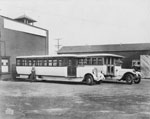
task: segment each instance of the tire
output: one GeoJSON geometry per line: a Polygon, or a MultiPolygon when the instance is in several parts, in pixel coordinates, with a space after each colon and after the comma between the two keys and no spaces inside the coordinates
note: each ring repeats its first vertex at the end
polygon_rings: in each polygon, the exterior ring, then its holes
{"type": "Polygon", "coordinates": [[[93,85],[94,83],[93,77],[91,75],[87,75],[85,78],[85,81],[87,85],[93,85]]]}
{"type": "Polygon", "coordinates": [[[102,82],[102,80],[96,82],[97,84],[101,84],[102,82]]]}
{"type": "Polygon", "coordinates": [[[138,77],[134,79],[134,83],[137,84],[139,84],[141,81],[141,76],[139,74],[138,77]]]}
{"type": "Polygon", "coordinates": [[[132,74],[126,74],[125,77],[126,83],[131,85],[133,83],[133,79],[134,79],[132,74]]]}

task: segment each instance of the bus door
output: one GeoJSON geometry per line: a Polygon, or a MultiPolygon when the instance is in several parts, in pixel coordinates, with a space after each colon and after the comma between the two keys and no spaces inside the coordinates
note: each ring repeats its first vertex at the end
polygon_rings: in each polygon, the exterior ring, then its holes
{"type": "Polygon", "coordinates": [[[107,75],[115,76],[113,75],[115,75],[115,71],[114,58],[112,57],[106,57],[105,61],[106,59],[107,71],[107,75]]]}
{"type": "Polygon", "coordinates": [[[76,59],[75,59],[72,58],[68,59],[68,71],[67,74],[68,72],[68,77],[76,77],[76,59]]]}

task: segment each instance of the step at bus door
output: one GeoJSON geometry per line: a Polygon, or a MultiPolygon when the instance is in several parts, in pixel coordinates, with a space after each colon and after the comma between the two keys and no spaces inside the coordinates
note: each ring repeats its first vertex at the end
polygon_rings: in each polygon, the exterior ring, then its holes
{"type": "Polygon", "coordinates": [[[68,62],[68,77],[76,77],[76,60],[74,59],[69,59],[68,62]]]}

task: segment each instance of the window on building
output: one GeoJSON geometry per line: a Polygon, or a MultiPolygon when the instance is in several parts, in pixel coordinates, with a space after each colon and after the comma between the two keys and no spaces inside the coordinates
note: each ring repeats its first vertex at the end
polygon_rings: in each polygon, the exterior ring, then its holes
{"type": "Polygon", "coordinates": [[[1,68],[1,73],[8,73],[9,71],[9,59],[7,58],[2,58],[1,61],[1,65],[2,63],[1,68]]]}
{"type": "Polygon", "coordinates": [[[139,67],[140,65],[140,60],[132,60],[132,67],[135,66],[139,67]]]}

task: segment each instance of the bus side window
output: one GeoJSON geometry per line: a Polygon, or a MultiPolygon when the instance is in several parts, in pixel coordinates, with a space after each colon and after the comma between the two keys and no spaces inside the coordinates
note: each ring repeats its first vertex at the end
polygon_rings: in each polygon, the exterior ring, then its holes
{"type": "Polygon", "coordinates": [[[83,65],[84,63],[84,59],[82,58],[78,60],[78,65],[83,65]]]}
{"type": "Polygon", "coordinates": [[[92,65],[96,65],[96,58],[92,58],[92,65]]]}
{"type": "Polygon", "coordinates": [[[40,66],[42,66],[42,60],[40,59],[37,60],[37,65],[40,66]]]}
{"type": "Polygon", "coordinates": [[[102,65],[103,63],[103,62],[102,58],[98,58],[98,65],[102,65]]]}
{"type": "Polygon", "coordinates": [[[32,67],[34,65],[35,66],[39,66],[37,64],[37,60],[35,59],[33,59],[32,67]]]}
{"type": "Polygon", "coordinates": [[[48,61],[48,66],[52,66],[52,60],[50,58],[48,61]]]}
{"type": "Polygon", "coordinates": [[[27,60],[28,62],[28,66],[32,66],[32,60],[27,60]]]}
{"type": "Polygon", "coordinates": [[[113,57],[112,59],[112,62],[111,62],[113,66],[115,64],[114,59],[113,57]]]}
{"type": "Polygon", "coordinates": [[[84,65],[87,65],[87,59],[85,57],[84,61],[84,65]]]}
{"type": "Polygon", "coordinates": [[[87,65],[91,65],[91,58],[87,58],[87,65]]]}
{"type": "Polygon", "coordinates": [[[104,59],[104,64],[107,65],[108,63],[108,58],[106,56],[104,59]]]}
{"type": "Polygon", "coordinates": [[[48,64],[46,59],[44,59],[44,66],[48,66],[46,65],[48,64]]]}
{"type": "Polygon", "coordinates": [[[37,60],[37,66],[39,66],[39,60],[37,60]]]}
{"type": "Polygon", "coordinates": [[[24,59],[24,66],[27,66],[27,61],[28,60],[24,59]]]}
{"type": "Polygon", "coordinates": [[[25,63],[23,58],[22,61],[22,66],[25,66],[25,63]]]}
{"type": "Polygon", "coordinates": [[[62,66],[62,62],[63,62],[60,58],[58,61],[58,66],[62,66]]]}
{"type": "Polygon", "coordinates": [[[112,58],[108,57],[108,63],[106,63],[110,65],[111,63],[111,59],[112,58]]]}
{"type": "Polygon", "coordinates": [[[53,66],[57,66],[57,60],[53,60],[53,66]]]}
{"type": "Polygon", "coordinates": [[[44,60],[40,59],[40,66],[43,66],[43,61],[44,60]]]}
{"type": "Polygon", "coordinates": [[[69,58],[68,62],[68,66],[71,66],[72,64],[72,62],[69,58]]]}

